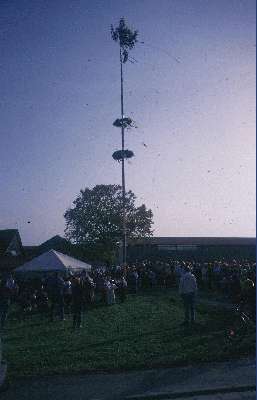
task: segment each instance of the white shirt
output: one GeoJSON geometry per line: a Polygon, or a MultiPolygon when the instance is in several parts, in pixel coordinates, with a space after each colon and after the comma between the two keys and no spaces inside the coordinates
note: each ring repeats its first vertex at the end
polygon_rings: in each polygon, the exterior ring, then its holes
{"type": "Polygon", "coordinates": [[[197,290],[197,284],[195,276],[190,272],[187,272],[181,277],[179,287],[179,292],[180,294],[195,293],[197,290]]]}
{"type": "Polygon", "coordinates": [[[6,283],[6,287],[9,289],[14,289],[16,288],[16,284],[14,280],[15,279],[9,278],[6,283]]]}

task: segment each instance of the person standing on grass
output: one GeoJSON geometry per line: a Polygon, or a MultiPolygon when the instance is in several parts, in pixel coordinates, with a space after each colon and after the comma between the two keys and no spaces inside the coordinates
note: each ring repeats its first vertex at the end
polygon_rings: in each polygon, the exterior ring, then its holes
{"type": "Polygon", "coordinates": [[[120,277],[119,275],[117,279],[116,279],[117,293],[121,303],[125,302],[127,294],[127,282],[124,276],[125,275],[121,275],[120,277]]]}
{"type": "Polygon", "coordinates": [[[204,263],[201,269],[201,281],[203,289],[205,290],[207,289],[208,277],[208,269],[207,265],[209,264],[205,263],[204,263]]]}
{"type": "Polygon", "coordinates": [[[179,293],[181,296],[183,301],[184,307],[185,316],[184,323],[182,324],[189,325],[189,321],[190,321],[192,325],[195,321],[195,298],[197,291],[197,284],[195,276],[193,275],[188,266],[184,266],[184,273],[181,278],[180,280],[179,287],[179,293]]]}
{"type": "Polygon", "coordinates": [[[98,275],[96,278],[96,289],[100,295],[100,302],[106,303],[106,286],[105,288],[106,279],[101,271],[98,275]]]}
{"type": "Polygon", "coordinates": [[[176,282],[176,284],[180,285],[179,284],[181,278],[182,272],[182,267],[178,261],[176,261],[174,270],[176,282]]]}
{"type": "Polygon", "coordinates": [[[48,311],[48,297],[43,285],[41,285],[41,286],[37,291],[36,298],[36,302],[37,308],[40,313],[47,313],[48,311]]]}
{"type": "Polygon", "coordinates": [[[117,288],[117,286],[113,280],[109,278],[107,278],[106,285],[106,299],[107,305],[112,305],[116,303],[116,300],[115,291],[117,288]]]}
{"type": "Polygon", "coordinates": [[[5,277],[1,280],[0,285],[0,328],[3,329],[5,325],[7,319],[8,311],[10,306],[12,293],[10,288],[7,283],[8,281],[6,277],[5,277]]]}
{"type": "Polygon", "coordinates": [[[63,321],[65,320],[64,315],[64,293],[65,283],[63,279],[59,274],[57,271],[54,276],[49,278],[47,285],[48,294],[50,298],[51,302],[50,317],[50,321],[53,321],[54,319],[55,312],[57,311],[59,318],[63,321]]]}
{"type": "Polygon", "coordinates": [[[95,297],[95,291],[96,285],[93,279],[87,272],[83,272],[81,278],[83,283],[85,294],[85,304],[89,307],[93,305],[95,297]]]}
{"type": "Polygon", "coordinates": [[[213,268],[211,263],[209,263],[207,269],[207,285],[209,290],[212,290],[213,288],[213,268]]]}
{"type": "Polygon", "coordinates": [[[83,279],[79,277],[74,276],[72,279],[72,300],[73,320],[73,328],[74,330],[82,328],[82,313],[84,301],[84,292],[83,279]]]}
{"type": "Polygon", "coordinates": [[[132,268],[131,277],[130,275],[132,290],[134,294],[135,292],[135,295],[138,291],[138,287],[139,275],[137,271],[136,266],[133,266],[132,268]]]}
{"type": "Polygon", "coordinates": [[[70,313],[71,309],[72,296],[71,281],[71,276],[67,277],[66,278],[64,281],[64,303],[66,307],[68,314],[70,313]]]}

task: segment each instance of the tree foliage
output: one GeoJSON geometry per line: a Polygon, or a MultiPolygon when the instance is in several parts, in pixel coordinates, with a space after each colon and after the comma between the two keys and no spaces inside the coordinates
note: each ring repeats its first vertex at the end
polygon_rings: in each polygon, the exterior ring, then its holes
{"type": "MultiPolygon", "coordinates": [[[[67,209],[64,215],[66,222],[65,234],[68,239],[77,244],[95,245],[96,246],[103,245],[107,248],[113,247],[122,237],[122,189],[120,185],[97,185],[92,189],[87,188],[81,191],[73,202],[73,207],[67,209]]],[[[127,191],[125,198],[126,221],[127,235],[128,238],[144,237],[151,236],[152,232],[151,228],[153,215],[151,210],[146,208],[144,204],[138,207],[135,204],[136,197],[132,191],[127,191]]]]}

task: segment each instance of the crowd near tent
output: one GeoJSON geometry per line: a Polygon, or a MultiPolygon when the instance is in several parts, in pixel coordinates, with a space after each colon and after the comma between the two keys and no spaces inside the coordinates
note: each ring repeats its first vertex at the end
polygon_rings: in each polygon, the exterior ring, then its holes
{"type": "Polygon", "coordinates": [[[91,265],[59,252],[52,249],[53,250],[48,251],[15,269],[15,273],[19,274],[19,273],[23,274],[28,273],[35,274],[39,273],[48,274],[56,272],[62,273],[64,275],[71,273],[75,274],[84,271],[89,272],[91,269],[91,265]]]}

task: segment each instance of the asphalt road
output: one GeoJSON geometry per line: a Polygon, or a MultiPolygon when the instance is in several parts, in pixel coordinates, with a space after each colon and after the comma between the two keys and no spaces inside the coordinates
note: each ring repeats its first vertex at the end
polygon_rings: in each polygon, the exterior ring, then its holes
{"type": "Polygon", "coordinates": [[[0,400],[40,400],[44,399],[51,400],[116,400],[138,398],[143,400],[158,399],[167,400],[173,398],[179,392],[179,399],[222,400],[236,400],[255,399],[255,393],[248,389],[248,393],[243,390],[255,386],[255,359],[245,359],[235,361],[219,363],[210,363],[202,365],[128,372],[111,374],[91,374],[76,376],[61,376],[32,379],[20,380],[11,385],[7,391],[1,393],[0,400]],[[219,393],[219,389],[230,391],[230,393],[219,393]],[[198,395],[201,390],[203,395],[198,395]]]}

